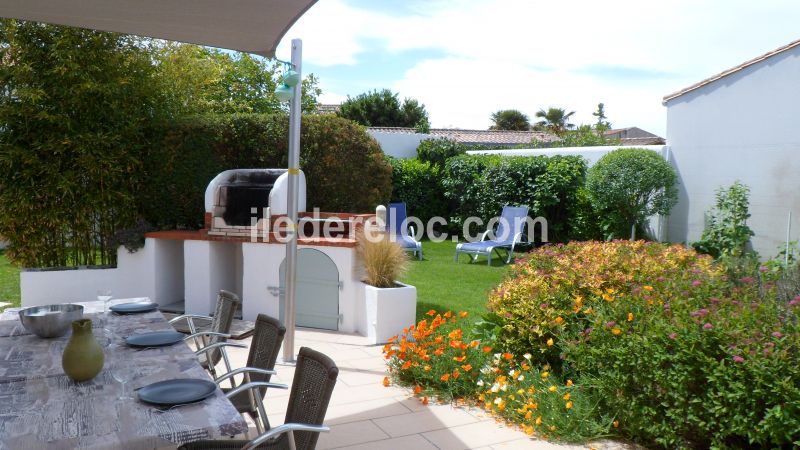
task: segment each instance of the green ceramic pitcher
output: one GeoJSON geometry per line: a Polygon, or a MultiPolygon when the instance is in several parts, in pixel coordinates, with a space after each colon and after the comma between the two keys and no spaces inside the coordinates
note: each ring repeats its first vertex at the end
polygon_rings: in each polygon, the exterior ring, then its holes
{"type": "Polygon", "coordinates": [[[77,382],[87,381],[93,378],[103,369],[104,359],[103,349],[96,340],[92,331],[92,321],[89,319],[80,319],[72,322],[72,334],[63,353],[62,360],[62,366],[65,373],[68,377],[77,382]]]}

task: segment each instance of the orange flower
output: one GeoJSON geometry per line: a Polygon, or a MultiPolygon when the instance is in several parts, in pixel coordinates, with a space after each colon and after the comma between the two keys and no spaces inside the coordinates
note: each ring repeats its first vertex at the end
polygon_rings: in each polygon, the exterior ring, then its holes
{"type": "Polygon", "coordinates": [[[423,405],[428,405],[428,397],[426,396],[424,397],[423,397],[421,402],[422,402],[423,405]]]}
{"type": "Polygon", "coordinates": [[[420,385],[416,385],[414,388],[414,394],[417,395],[421,392],[421,387],[420,385]]]}
{"type": "Polygon", "coordinates": [[[444,313],[444,317],[449,318],[453,315],[452,314],[451,311],[448,311],[444,313]]]}
{"type": "Polygon", "coordinates": [[[568,379],[566,383],[567,388],[568,387],[572,387],[573,385],[573,383],[571,379],[568,379]]]}
{"type": "Polygon", "coordinates": [[[513,358],[513,354],[507,352],[502,355],[504,359],[509,360],[511,360],[513,358]]]}
{"type": "Polygon", "coordinates": [[[450,337],[450,339],[454,339],[454,340],[463,338],[462,337],[462,331],[460,328],[454,330],[448,334],[448,337],[450,337]]]}
{"type": "Polygon", "coordinates": [[[568,401],[565,405],[566,409],[571,409],[573,407],[573,403],[572,401],[568,401]]]}
{"type": "Polygon", "coordinates": [[[554,320],[556,324],[560,325],[561,324],[564,322],[563,318],[559,316],[554,320]]]}
{"type": "Polygon", "coordinates": [[[628,317],[627,319],[629,322],[634,320],[634,314],[630,312],[628,313],[628,317]]]}
{"type": "Polygon", "coordinates": [[[612,424],[614,428],[618,428],[619,424],[619,421],[618,420],[614,420],[612,424]]]}
{"type": "Polygon", "coordinates": [[[467,356],[463,355],[459,357],[453,357],[453,361],[459,362],[459,363],[464,361],[467,358],[465,357],[467,356]]]}
{"type": "Polygon", "coordinates": [[[459,312],[459,318],[464,318],[468,317],[468,312],[464,311],[459,312]]]}
{"type": "Polygon", "coordinates": [[[469,345],[473,348],[477,348],[478,344],[479,346],[479,341],[477,340],[472,340],[469,345]]]}
{"type": "Polygon", "coordinates": [[[458,379],[460,374],[459,370],[458,369],[454,369],[453,374],[453,379],[458,379]]]}
{"type": "Polygon", "coordinates": [[[471,371],[472,367],[471,364],[467,364],[460,366],[465,370],[463,371],[467,372],[471,371]]]}
{"type": "Polygon", "coordinates": [[[440,379],[441,381],[445,382],[449,381],[450,375],[449,373],[441,376],[440,379]]]}
{"type": "Polygon", "coordinates": [[[436,313],[436,311],[432,309],[430,310],[426,313],[429,316],[434,316],[436,313]]]}
{"type": "Polygon", "coordinates": [[[491,346],[484,346],[482,350],[483,350],[484,353],[488,353],[492,351],[493,350],[491,346]]]}
{"type": "Polygon", "coordinates": [[[612,328],[612,332],[614,335],[618,335],[621,334],[621,330],[618,328],[614,328],[613,330],[612,328]]]}
{"type": "Polygon", "coordinates": [[[384,387],[388,387],[390,385],[390,381],[388,377],[384,377],[383,381],[383,385],[384,387]]]}
{"type": "Polygon", "coordinates": [[[546,343],[548,347],[554,345],[554,340],[551,338],[549,338],[546,343]]]}
{"type": "Polygon", "coordinates": [[[401,366],[401,370],[406,370],[410,368],[412,364],[411,360],[407,361],[401,366]]]}
{"type": "Polygon", "coordinates": [[[570,400],[571,395],[568,393],[563,396],[564,401],[565,400],[570,400]]]}
{"type": "Polygon", "coordinates": [[[444,350],[441,348],[439,348],[435,350],[434,353],[435,356],[441,356],[443,354],[444,350]]]}

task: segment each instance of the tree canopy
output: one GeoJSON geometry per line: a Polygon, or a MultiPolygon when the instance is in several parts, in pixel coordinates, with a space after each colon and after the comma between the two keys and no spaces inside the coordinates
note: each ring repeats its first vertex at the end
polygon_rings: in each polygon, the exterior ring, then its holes
{"type": "Polygon", "coordinates": [[[491,119],[493,124],[490,128],[492,130],[528,131],[530,128],[530,124],[528,116],[518,110],[512,109],[508,109],[506,110],[499,110],[491,115],[491,119]]]}
{"type": "Polygon", "coordinates": [[[422,132],[427,132],[430,127],[428,116],[425,106],[415,99],[406,98],[401,103],[398,94],[386,89],[363,93],[353,98],[349,97],[342,104],[338,113],[340,117],[346,118],[365,126],[378,127],[404,127],[415,128],[422,132]]]}
{"type": "Polygon", "coordinates": [[[546,110],[541,109],[534,115],[542,120],[536,123],[535,129],[543,131],[549,131],[561,136],[568,129],[574,128],[574,124],[569,122],[571,116],[575,114],[575,111],[567,112],[562,108],[551,107],[546,110]]]}

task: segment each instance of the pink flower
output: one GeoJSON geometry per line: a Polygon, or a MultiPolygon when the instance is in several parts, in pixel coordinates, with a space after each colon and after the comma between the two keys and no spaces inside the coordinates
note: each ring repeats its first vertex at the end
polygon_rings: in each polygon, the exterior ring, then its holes
{"type": "Polygon", "coordinates": [[[764,267],[763,265],[759,267],[759,272],[764,273],[768,271],[769,270],[765,265],[764,267]]]}
{"type": "Polygon", "coordinates": [[[749,284],[754,282],[754,278],[752,277],[746,276],[748,277],[743,277],[739,280],[744,283],[749,284]]]}
{"type": "Polygon", "coordinates": [[[734,355],[736,356],[733,356],[733,361],[736,363],[743,363],[745,362],[744,358],[738,355],[734,355]]]}
{"type": "Polygon", "coordinates": [[[710,323],[706,323],[703,325],[703,329],[708,330],[712,329],[713,327],[714,326],[710,323]]]}
{"type": "Polygon", "coordinates": [[[605,325],[606,327],[611,328],[615,326],[616,325],[615,321],[607,321],[605,325]]]}
{"type": "Polygon", "coordinates": [[[780,338],[783,337],[782,333],[778,332],[780,331],[776,331],[772,333],[772,336],[776,338],[780,338]]]}
{"type": "Polygon", "coordinates": [[[694,287],[697,287],[701,285],[702,283],[702,282],[698,280],[694,280],[692,283],[693,288],[694,287]]]}
{"type": "Polygon", "coordinates": [[[677,338],[677,334],[674,332],[670,334],[669,335],[668,337],[672,340],[675,340],[677,338]]]}

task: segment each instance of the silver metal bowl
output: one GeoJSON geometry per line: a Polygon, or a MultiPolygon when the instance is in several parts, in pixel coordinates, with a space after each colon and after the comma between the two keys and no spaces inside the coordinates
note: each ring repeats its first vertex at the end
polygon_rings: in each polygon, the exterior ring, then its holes
{"type": "Polygon", "coordinates": [[[82,305],[70,304],[58,304],[54,305],[39,306],[27,308],[19,311],[20,320],[24,328],[38,336],[44,338],[50,338],[63,336],[70,328],[73,321],[82,319],[84,307],[82,305]]]}

